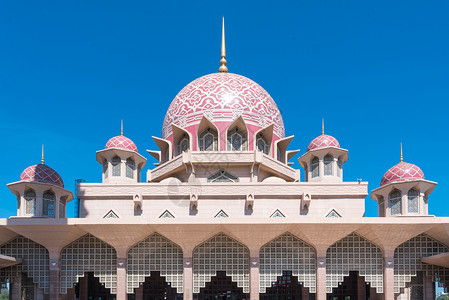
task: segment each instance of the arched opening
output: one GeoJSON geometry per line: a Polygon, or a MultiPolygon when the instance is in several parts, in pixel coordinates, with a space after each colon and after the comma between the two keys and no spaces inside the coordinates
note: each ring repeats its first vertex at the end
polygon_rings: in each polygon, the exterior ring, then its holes
{"type": "Polygon", "coordinates": [[[108,178],[108,161],[106,160],[104,160],[103,165],[103,173],[104,179],[108,178]]]}
{"type": "Polygon", "coordinates": [[[114,157],[113,157],[111,161],[112,169],[112,176],[117,177],[121,176],[121,161],[120,157],[116,156],[114,157]]]}
{"type": "Polygon", "coordinates": [[[320,177],[319,176],[319,159],[318,157],[314,157],[311,162],[311,168],[312,178],[320,177]]]}
{"type": "Polygon", "coordinates": [[[60,198],[59,203],[59,218],[65,218],[66,216],[66,210],[67,196],[64,196],[60,198]]]}
{"type": "Polygon", "coordinates": [[[83,300],[81,299],[98,300],[116,300],[116,295],[111,294],[110,289],[105,287],[104,283],[100,283],[99,277],[94,276],[94,272],[86,272],[83,277],[79,278],[78,284],[77,282],[72,289],[68,291],[69,296],[75,296],[68,299],[76,299],[83,300]]]}
{"type": "Polygon", "coordinates": [[[408,191],[408,213],[419,213],[419,191],[414,188],[413,188],[408,191]]]}
{"type": "Polygon", "coordinates": [[[390,213],[393,217],[393,215],[398,215],[402,213],[402,209],[401,200],[402,196],[401,191],[400,191],[396,189],[389,193],[389,201],[390,213]]]}
{"type": "Polygon", "coordinates": [[[207,128],[207,129],[201,132],[199,136],[199,147],[200,151],[217,151],[218,149],[218,135],[217,131],[211,128],[207,128]]]}
{"type": "Polygon", "coordinates": [[[341,178],[342,178],[342,160],[339,158],[337,161],[337,176],[341,178]]]}
{"type": "Polygon", "coordinates": [[[211,281],[206,283],[206,287],[202,288],[199,294],[194,294],[194,299],[203,300],[213,300],[211,299],[224,300],[231,299],[236,300],[249,299],[249,294],[243,292],[243,289],[237,286],[237,283],[232,281],[231,277],[227,276],[225,271],[217,271],[217,274],[211,278],[211,281]]]}
{"type": "Polygon", "coordinates": [[[131,179],[134,178],[134,174],[135,164],[134,160],[131,158],[127,158],[126,161],[126,177],[131,178],[131,179]]]}
{"type": "Polygon", "coordinates": [[[34,216],[36,213],[36,194],[34,190],[30,189],[25,192],[25,215],[34,216]]]}
{"type": "Polygon", "coordinates": [[[371,299],[371,286],[369,282],[365,282],[363,276],[359,276],[359,273],[356,271],[350,271],[348,276],[345,276],[343,281],[338,283],[338,287],[333,287],[332,292],[327,294],[327,300],[346,300],[371,299]]]}
{"type": "Polygon", "coordinates": [[[297,276],[293,276],[291,271],[283,271],[281,276],[278,276],[276,281],[272,283],[271,287],[267,288],[265,293],[260,295],[260,300],[286,299],[293,300],[302,300],[303,290],[303,286],[301,282],[299,282],[297,276]]]}
{"type": "Polygon", "coordinates": [[[333,174],[333,159],[332,155],[329,155],[329,154],[324,157],[324,175],[327,176],[332,176],[333,174]]]}
{"type": "Polygon", "coordinates": [[[170,285],[170,283],[166,281],[166,278],[162,276],[159,271],[151,271],[151,275],[145,278],[145,280],[139,287],[135,289],[135,294],[128,294],[128,300],[161,300],[165,299],[174,300],[180,300],[183,298],[183,294],[177,292],[177,289],[170,285]]]}
{"type": "Polygon", "coordinates": [[[268,155],[269,151],[269,145],[267,141],[263,135],[264,134],[259,133],[257,136],[256,143],[257,150],[263,152],[263,153],[268,155]]]}
{"type": "Polygon", "coordinates": [[[54,193],[50,190],[43,192],[43,208],[42,212],[43,216],[54,218],[55,216],[55,204],[56,198],[54,193]]]}
{"type": "Polygon", "coordinates": [[[228,151],[245,151],[248,149],[247,146],[247,137],[246,133],[237,127],[234,127],[234,128],[228,131],[227,143],[228,147],[228,151]]]}
{"type": "Polygon", "coordinates": [[[181,154],[185,151],[187,151],[190,147],[190,143],[189,136],[186,134],[185,133],[179,141],[178,140],[177,149],[177,154],[175,155],[179,155],[181,154]]]}

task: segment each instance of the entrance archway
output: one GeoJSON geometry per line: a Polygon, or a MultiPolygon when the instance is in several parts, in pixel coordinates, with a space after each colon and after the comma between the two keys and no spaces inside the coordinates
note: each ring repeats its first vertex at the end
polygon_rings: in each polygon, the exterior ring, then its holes
{"type": "Polygon", "coordinates": [[[291,271],[283,271],[281,276],[278,276],[276,281],[272,283],[271,287],[267,288],[265,293],[260,295],[260,300],[302,300],[302,289],[304,288],[298,280],[297,276],[293,276],[291,271]]]}
{"type": "Polygon", "coordinates": [[[366,299],[370,299],[370,283],[365,281],[363,276],[359,276],[357,271],[350,271],[349,276],[345,276],[343,282],[339,282],[338,287],[333,287],[332,292],[327,294],[327,300],[351,300],[366,299]]]}
{"type": "Polygon", "coordinates": [[[110,289],[105,287],[104,283],[100,283],[99,278],[95,276],[93,272],[87,272],[74,286],[75,299],[100,300],[116,300],[116,295],[110,293],[110,289]]]}
{"type": "Polygon", "coordinates": [[[135,295],[129,294],[127,299],[144,300],[179,300],[183,298],[183,293],[178,293],[176,288],[172,286],[169,282],[167,282],[165,277],[161,276],[159,271],[151,271],[150,276],[146,277],[144,283],[140,287],[135,289],[135,295]]]}
{"type": "Polygon", "coordinates": [[[194,299],[203,300],[238,300],[249,299],[249,294],[245,294],[243,291],[243,288],[238,287],[236,282],[233,282],[231,276],[227,276],[225,271],[217,271],[217,275],[212,277],[210,282],[207,282],[205,287],[200,289],[200,294],[194,294],[194,299]]]}

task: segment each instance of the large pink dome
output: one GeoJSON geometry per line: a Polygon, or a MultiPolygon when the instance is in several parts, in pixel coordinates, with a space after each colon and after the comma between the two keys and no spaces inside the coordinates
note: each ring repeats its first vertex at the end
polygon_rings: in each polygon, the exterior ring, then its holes
{"type": "Polygon", "coordinates": [[[20,181],[38,182],[42,183],[53,184],[59,186],[63,188],[64,184],[62,179],[56,171],[44,164],[39,164],[37,165],[33,165],[26,168],[22,173],[20,177],[20,181]]]}
{"type": "Polygon", "coordinates": [[[398,182],[409,181],[415,180],[424,179],[424,175],[421,169],[416,165],[404,162],[400,162],[400,163],[392,167],[386,172],[382,178],[381,182],[381,186],[394,182],[398,182]]]}
{"type": "Polygon", "coordinates": [[[114,148],[120,148],[133,151],[137,153],[138,153],[138,151],[137,147],[133,141],[128,138],[124,136],[116,136],[112,138],[106,143],[105,149],[114,148]]]}
{"type": "Polygon", "coordinates": [[[190,83],[181,90],[172,102],[166,114],[163,125],[162,132],[163,139],[171,139],[172,133],[172,123],[190,132],[194,136],[198,135],[196,131],[204,113],[204,115],[219,128],[221,132],[227,128],[232,122],[241,115],[248,127],[250,134],[273,123],[274,127],[273,140],[285,137],[285,131],[281,114],[276,104],[269,94],[259,85],[246,77],[230,73],[214,73],[199,78],[190,83]]]}
{"type": "Polygon", "coordinates": [[[325,147],[335,147],[340,148],[340,145],[338,141],[333,137],[329,135],[322,134],[314,139],[312,141],[309,145],[307,149],[307,151],[325,147]]]}

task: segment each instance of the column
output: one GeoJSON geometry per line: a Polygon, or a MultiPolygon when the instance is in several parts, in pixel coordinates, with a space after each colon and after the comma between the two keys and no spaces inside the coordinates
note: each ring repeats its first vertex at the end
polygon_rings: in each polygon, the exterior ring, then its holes
{"type": "Polygon", "coordinates": [[[316,294],[316,300],[326,300],[326,255],[322,256],[326,253],[326,251],[322,251],[325,252],[320,254],[322,255],[317,255],[317,259],[316,278],[317,287],[316,294]]]}
{"type": "Polygon", "coordinates": [[[427,300],[431,300],[435,299],[435,285],[433,281],[432,276],[426,276],[426,274],[427,273],[423,272],[423,285],[424,299],[427,300]]]}
{"type": "Polygon", "coordinates": [[[407,191],[403,190],[400,192],[402,193],[401,202],[401,211],[402,215],[407,215],[408,213],[408,198],[407,191]]]}
{"type": "Polygon", "coordinates": [[[260,272],[259,274],[260,268],[259,250],[258,248],[256,249],[250,249],[250,300],[259,300],[260,272]]]}
{"type": "Polygon", "coordinates": [[[319,177],[322,178],[324,177],[324,164],[323,157],[319,157],[319,177]]]}
{"type": "Polygon", "coordinates": [[[84,273],[84,276],[79,278],[79,299],[82,300],[87,300],[88,298],[88,272],[84,273]]]}
{"type": "Polygon", "coordinates": [[[193,266],[192,253],[190,250],[188,253],[184,252],[187,257],[185,256],[183,260],[183,268],[184,272],[183,285],[184,283],[183,290],[183,300],[192,300],[193,298],[193,266]]]}
{"type": "Polygon", "coordinates": [[[123,258],[117,258],[117,296],[116,300],[125,300],[127,299],[126,288],[126,258],[121,257],[123,258]]]}
{"type": "Polygon", "coordinates": [[[10,288],[10,299],[13,300],[20,300],[22,299],[21,295],[22,279],[20,271],[18,275],[18,276],[13,278],[12,286],[10,288]]]}
{"type": "Polygon", "coordinates": [[[358,274],[357,280],[357,284],[358,300],[365,300],[366,296],[366,284],[363,276],[361,276],[358,274]]]}
{"type": "Polygon", "coordinates": [[[394,249],[389,251],[385,250],[384,253],[384,300],[395,300],[394,287],[394,249]]]}
{"type": "Polygon", "coordinates": [[[137,288],[135,288],[135,299],[138,300],[143,300],[143,284],[142,284],[137,288]]]}
{"type": "Polygon", "coordinates": [[[50,295],[49,299],[52,300],[58,300],[62,299],[61,295],[60,294],[60,277],[59,256],[59,248],[58,250],[52,251],[49,254],[50,257],[49,262],[50,288],[50,295]]]}
{"type": "Polygon", "coordinates": [[[303,286],[302,287],[302,299],[305,300],[309,299],[309,289],[303,286]]]}

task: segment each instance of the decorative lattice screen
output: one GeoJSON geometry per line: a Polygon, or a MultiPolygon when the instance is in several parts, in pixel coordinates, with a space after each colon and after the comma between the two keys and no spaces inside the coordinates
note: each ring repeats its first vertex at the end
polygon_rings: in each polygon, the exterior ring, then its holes
{"type": "Polygon", "coordinates": [[[44,289],[44,294],[49,294],[50,290],[49,277],[49,254],[47,249],[43,246],[29,239],[22,236],[17,236],[0,247],[0,254],[22,259],[22,263],[11,267],[0,269],[0,281],[3,283],[11,281],[12,277],[18,277],[21,271],[26,272],[28,277],[32,278],[34,283],[38,283],[38,287],[44,289]]]}
{"type": "Polygon", "coordinates": [[[150,276],[151,271],[160,271],[160,276],[165,277],[166,281],[174,288],[176,288],[178,293],[183,293],[183,253],[180,247],[166,238],[157,233],[155,233],[136,244],[129,250],[127,258],[127,293],[134,293],[134,288],[138,288],[140,283],[144,282],[146,277],[150,276]]]}
{"type": "Polygon", "coordinates": [[[400,289],[405,287],[407,283],[411,282],[413,276],[416,276],[418,271],[425,271],[428,276],[432,276],[434,281],[438,281],[441,285],[445,285],[447,288],[447,283],[449,283],[449,269],[437,266],[422,263],[421,258],[430,256],[442,253],[449,252],[448,247],[425,234],[421,234],[405,242],[396,248],[394,255],[394,289],[395,293],[400,293],[400,289]]]}
{"type": "Polygon", "coordinates": [[[193,293],[199,293],[201,288],[205,287],[207,282],[210,282],[212,277],[217,275],[217,271],[226,271],[226,275],[232,277],[232,281],[237,283],[238,287],[243,288],[243,293],[249,293],[249,251],[247,247],[224,234],[220,233],[196,247],[193,253],[193,293]]]}
{"type": "Polygon", "coordinates": [[[372,288],[376,288],[376,293],[383,293],[383,261],[381,249],[376,245],[366,239],[355,233],[351,234],[340,240],[328,248],[326,256],[326,292],[331,294],[333,288],[338,287],[338,283],[343,281],[345,276],[349,276],[349,271],[358,271],[360,276],[364,277],[366,282],[370,283],[372,288]]]}
{"type": "Polygon", "coordinates": [[[314,248],[300,239],[289,233],[285,233],[266,244],[260,249],[260,292],[265,293],[267,288],[271,286],[273,282],[277,281],[277,277],[282,275],[282,271],[292,271],[292,275],[297,276],[299,282],[302,282],[304,287],[309,288],[309,293],[316,293],[316,252],[314,248]]]}
{"type": "Polygon", "coordinates": [[[66,294],[68,288],[72,288],[74,283],[78,282],[79,278],[84,276],[85,272],[94,272],[94,276],[99,278],[100,283],[104,283],[105,287],[110,289],[112,294],[116,293],[117,286],[116,257],[116,252],[114,248],[91,234],[87,234],[65,247],[61,253],[60,276],[60,294],[66,294]]]}

